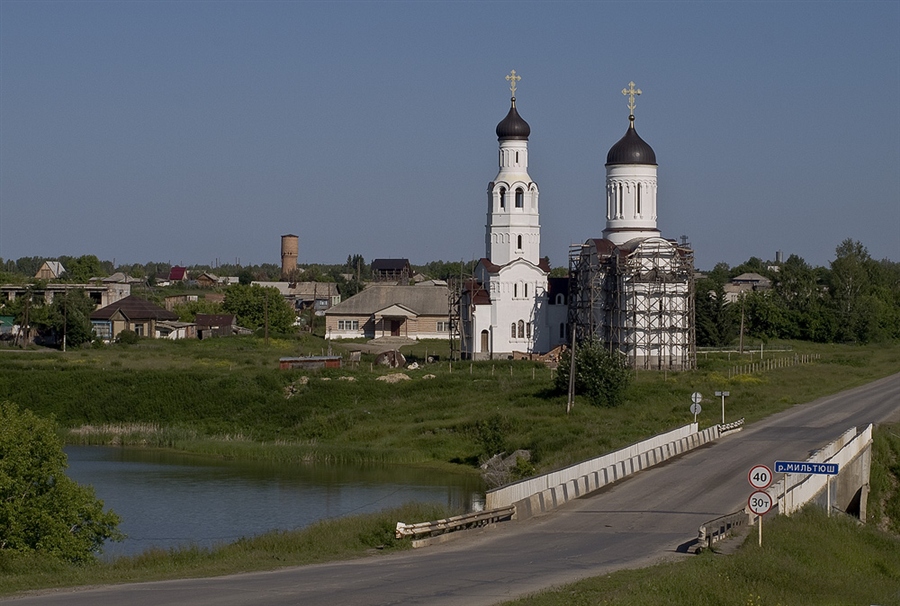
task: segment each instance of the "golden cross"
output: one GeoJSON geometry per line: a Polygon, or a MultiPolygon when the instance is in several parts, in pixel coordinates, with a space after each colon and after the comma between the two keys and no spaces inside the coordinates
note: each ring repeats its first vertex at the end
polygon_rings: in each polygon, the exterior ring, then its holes
{"type": "Polygon", "coordinates": [[[632,80],[629,84],[629,88],[622,90],[622,94],[629,97],[629,102],[628,106],[632,116],[633,116],[635,107],[634,98],[642,94],[642,90],[634,88],[635,84],[632,80]]]}
{"type": "Polygon", "coordinates": [[[512,70],[510,75],[505,76],[505,79],[510,82],[510,89],[512,97],[514,98],[516,89],[516,83],[521,80],[521,76],[517,75],[515,70],[512,70]]]}

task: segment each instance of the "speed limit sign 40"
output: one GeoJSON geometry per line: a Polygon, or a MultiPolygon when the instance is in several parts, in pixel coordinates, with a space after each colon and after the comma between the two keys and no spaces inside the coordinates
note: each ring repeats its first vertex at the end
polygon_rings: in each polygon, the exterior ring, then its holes
{"type": "Polygon", "coordinates": [[[749,471],[748,478],[750,485],[755,488],[761,490],[766,488],[771,484],[773,477],[771,470],[766,465],[756,465],[749,471]]]}
{"type": "Polygon", "coordinates": [[[766,492],[759,490],[751,494],[748,500],[748,508],[754,513],[758,515],[765,515],[771,508],[773,503],[770,495],[766,492]]]}

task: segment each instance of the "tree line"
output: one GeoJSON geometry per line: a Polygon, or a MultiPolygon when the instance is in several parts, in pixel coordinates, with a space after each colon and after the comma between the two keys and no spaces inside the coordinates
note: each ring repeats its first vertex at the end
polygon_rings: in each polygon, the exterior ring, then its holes
{"type": "MultiPolygon", "coordinates": [[[[696,283],[695,302],[698,346],[727,346],[739,340],[742,325],[744,335],[760,339],[795,339],[822,342],[874,342],[900,338],[900,263],[888,260],[875,260],[860,242],[848,238],[836,247],[834,260],[826,267],[813,267],[796,254],[777,264],[754,257],[734,268],[721,262],[696,283]],[[735,277],[748,271],[759,274],[771,280],[771,289],[746,292],[730,302],[724,287],[735,277]]],[[[151,287],[157,278],[168,274],[171,264],[155,262],[117,266],[92,254],[78,257],[25,257],[15,260],[0,260],[0,282],[36,283],[33,277],[45,260],[60,261],[66,269],[63,282],[81,283],[119,271],[144,280],[151,287]]],[[[35,305],[30,322],[72,335],[69,342],[82,340],[91,332],[84,320],[92,310],[90,300],[73,290],[48,306],[35,305]]],[[[343,299],[359,292],[372,277],[371,266],[360,254],[351,254],[343,264],[301,264],[293,280],[337,283],[343,299]]],[[[187,268],[193,276],[205,272],[238,277],[240,285],[249,286],[252,281],[276,281],[281,279],[281,267],[273,264],[243,266],[225,264],[214,267],[207,265],[192,265],[187,268]]],[[[254,292],[239,292],[235,289],[231,298],[235,303],[199,308],[200,304],[175,310],[188,320],[197,313],[231,313],[240,309],[239,318],[254,328],[260,313],[247,314],[245,300],[274,301],[254,292]]],[[[471,275],[474,262],[433,261],[422,265],[413,265],[413,270],[434,279],[446,280],[471,275]]],[[[26,302],[3,303],[1,313],[22,318],[26,302]]],[[[283,309],[276,309],[277,324],[284,324],[289,316],[283,309]]],[[[554,275],[565,275],[565,268],[554,268],[554,275]]],[[[147,298],[158,299],[151,291],[147,298]]]]}
{"type": "Polygon", "coordinates": [[[813,267],[796,254],[779,264],[766,263],[755,257],[733,268],[721,262],[705,277],[697,280],[695,302],[698,346],[727,346],[739,339],[742,324],[745,335],[761,339],[795,339],[819,342],[852,343],[877,342],[900,338],[900,263],[887,260],[875,260],[860,242],[848,238],[836,247],[834,260],[826,267],[813,267]],[[735,301],[729,302],[725,292],[725,285],[736,276],[748,272],[758,273],[772,281],[771,289],[751,291],[740,294],[735,301]]]}

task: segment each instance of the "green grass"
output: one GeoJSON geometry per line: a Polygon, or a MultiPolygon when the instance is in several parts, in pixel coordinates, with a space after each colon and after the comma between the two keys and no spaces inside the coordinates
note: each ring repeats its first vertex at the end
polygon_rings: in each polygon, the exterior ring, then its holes
{"type": "Polygon", "coordinates": [[[27,590],[41,589],[212,576],[347,559],[410,549],[410,540],[395,540],[394,531],[397,520],[439,519],[454,513],[435,505],[409,504],[404,506],[376,513],[322,521],[298,531],[274,532],[240,540],[211,550],[193,547],[169,550],[150,550],[138,556],[122,557],[110,562],[99,561],[85,565],[68,564],[52,557],[0,550],[0,596],[27,590]]]}
{"type": "Polygon", "coordinates": [[[621,571],[571,584],[515,601],[507,602],[507,606],[572,606],[589,605],[628,606],[770,606],[812,606],[858,604],[900,604],[900,537],[859,525],[854,519],[843,517],[826,517],[825,512],[814,507],[809,507],[789,518],[779,516],[766,524],[762,548],[758,546],[756,533],[754,528],[738,552],[727,557],[710,552],[643,569],[621,571]]]}
{"type": "Polygon", "coordinates": [[[552,391],[552,371],[539,363],[499,361],[449,363],[447,342],[425,342],[414,345],[412,357],[438,354],[438,362],[405,372],[412,380],[391,385],[375,379],[394,370],[371,366],[372,356],[365,356],[359,366],[317,372],[279,371],[276,363],[281,356],[327,352],[326,342],[305,334],[301,339],[271,338],[268,346],[257,337],[168,342],[143,340],[138,346],[43,353],[3,352],[0,361],[0,396],[45,415],[53,415],[64,428],[75,430],[65,438],[72,443],[122,443],[174,448],[218,456],[283,460],[459,464],[471,469],[483,458],[500,450],[529,449],[539,472],[588,458],[690,422],[690,394],[699,390],[705,397],[701,427],[719,422],[721,411],[713,392],[726,388],[731,394],[726,403],[727,421],[745,417],[749,423],[798,403],[861,384],[897,370],[900,344],[862,347],[790,343],[793,352],[767,355],[819,354],[819,362],[728,378],[728,370],[736,364],[737,354],[701,354],[698,371],[681,373],[639,372],[620,408],[597,408],[579,397],[570,416],[565,414],[565,396],[552,391]]]}

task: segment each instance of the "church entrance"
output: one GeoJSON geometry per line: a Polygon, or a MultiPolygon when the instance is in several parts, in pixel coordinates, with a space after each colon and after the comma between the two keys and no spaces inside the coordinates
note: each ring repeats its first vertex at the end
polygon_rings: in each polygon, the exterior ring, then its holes
{"type": "Polygon", "coordinates": [[[489,332],[486,330],[481,330],[481,346],[480,350],[483,354],[489,352],[489,332]]]}

